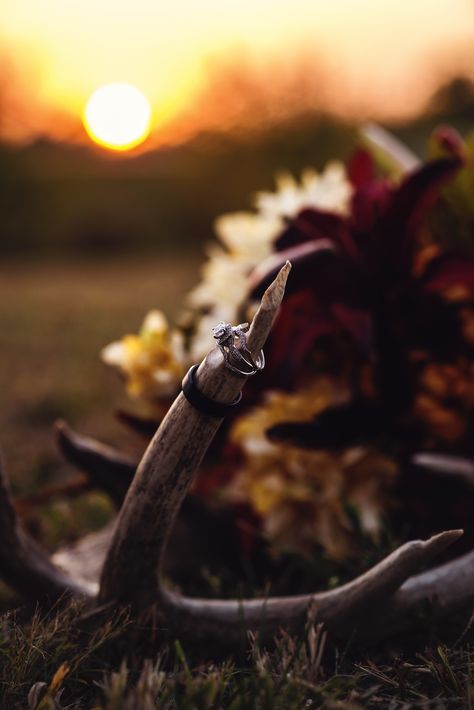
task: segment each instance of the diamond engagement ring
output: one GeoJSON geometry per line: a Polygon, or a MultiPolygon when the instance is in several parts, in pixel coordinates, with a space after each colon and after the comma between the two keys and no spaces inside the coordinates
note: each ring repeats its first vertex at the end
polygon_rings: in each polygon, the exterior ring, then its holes
{"type": "Polygon", "coordinates": [[[230,323],[221,322],[212,329],[213,335],[222,353],[226,367],[237,374],[247,376],[251,376],[262,370],[265,364],[265,358],[262,349],[258,357],[254,359],[248,347],[245,333],[249,330],[249,323],[244,323],[233,327],[230,323]],[[235,344],[237,339],[239,347],[235,344]]]}

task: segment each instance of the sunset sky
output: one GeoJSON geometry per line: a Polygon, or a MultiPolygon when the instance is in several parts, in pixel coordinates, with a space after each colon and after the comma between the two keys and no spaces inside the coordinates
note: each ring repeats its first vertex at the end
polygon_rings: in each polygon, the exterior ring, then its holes
{"type": "Polygon", "coordinates": [[[461,73],[474,79],[474,1],[466,0],[228,0],[5,0],[0,7],[0,137],[9,140],[25,140],[44,134],[61,139],[88,140],[79,120],[86,100],[97,87],[107,82],[127,82],[141,89],[153,105],[152,144],[179,141],[203,128],[230,127],[242,121],[254,122],[305,108],[325,108],[350,117],[404,117],[418,112],[438,85],[461,73]]]}

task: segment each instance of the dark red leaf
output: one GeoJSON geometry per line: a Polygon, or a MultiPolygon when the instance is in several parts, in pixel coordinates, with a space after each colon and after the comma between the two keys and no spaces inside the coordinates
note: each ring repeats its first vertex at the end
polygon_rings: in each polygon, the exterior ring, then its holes
{"type": "Polygon", "coordinates": [[[335,304],[331,309],[332,314],[334,315],[337,321],[351,336],[361,350],[368,358],[373,351],[374,344],[373,321],[373,316],[369,311],[356,309],[340,304],[335,304]]]}
{"type": "Polygon", "coordinates": [[[273,441],[295,445],[303,448],[336,450],[371,440],[385,431],[385,418],[383,412],[375,404],[362,400],[341,406],[330,408],[326,410],[314,420],[306,422],[283,422],[272,427],[266,432],[268,437],[273,441]]]}
{"type": "Polygon", "coordinates": [[[287,294],[289,295],[299,290],[311,287],[316,298],[324,304],[343,303],[361,308],[366,308],[371,299],[370,285],[361,269],[328,239],[304,243],[272,255],[256,268],[249,277],[251,298],[259,298],[288,259],[292,264],[292,270],[287,286],[287,294]]]}
{"type": "Polygon", "coordinates": [[[385,262],[391,264],[392,270],[401,273],[406,273],[411,269],[416,232],[427,212],[437,198],[441,187],[451,180],[462,165],[462,161],[457,158],[443,158],[427,163],[409,175],[394,194],[393,198],[379,223],[380,234],[383,239],[383,245],[385,256],[385,262]]]}
{"type": "Polygon", "coordinates": [[[432,137],[442,152],[459,159],[463,161],[467,160],[467,153],[466,146],[460,134],[452,126],[442,125],[435,129],[432,137]]]}
{"type": "Polygon", "coordinates": [[[287,228],[278,238],[275,242],[275,247],[277,251],[281,251],[305,242],[321,240],[332,240],[336,244],[340,243],[341,234],[348,231],[346,221],[338,215],[314,209],[303,209],[289,224],[287,228]]]}
{"type": "Polygon", "coordinates": [[[278,316],[270,334],[266,347],[267,357],[267,366],[259,377],[258,384],[259,388],[272,387],[286,388],[295,384],[295,379],[307,363],[307,359],[317,340],[321,337],[338,331],[338,326],[336,321],[325,308],[318,303],[311,289],[305,289],[285,297],[278,316]]]}
{"type": "Polygon", "coordinates": [[[386,179],[380,179],[361,187],[354,192],[351,205],[351,218],[350,223],[351,229],[354,235],[354,239],[367,258],[368,251],[373,248],[373,237],[372,232],[376,226],[377,222],[387,209],[393,194],[393,186],[391,182],[386,179]]]}
{"type": "Polygon", "coordinates": [[[369,151],[362,149],[357,149],[354,153],[350,160],[348,167],[348,176],[350,181],[355,188],[360,188],[371,184],[375,179],[375,166],[373,158],[369,151]]]}
{"type": "Polygon", "coordinates": [[[474,253],[458,253],[446,252],[430,260],[427,265],[421,280],[421,284],[425,291],[432,292],[441,292],[454,286],[463,286],[469,289],[474,289],[474,253]]]}
{"type": "Polygon", "coordinates": [[[249,277],[250,298],[260,298],[266,289],[274,279],[288,259],[292,264],[292,272],[287,285],[287,293],[301,286],[297,277],[302,273],[311,272],[312,268],[322,261],[324,263],[335,258],[335,245],[330,241],[326,239],[318,241],[309,241],[273,254],[266,259],[253,270],[249,277]]]}

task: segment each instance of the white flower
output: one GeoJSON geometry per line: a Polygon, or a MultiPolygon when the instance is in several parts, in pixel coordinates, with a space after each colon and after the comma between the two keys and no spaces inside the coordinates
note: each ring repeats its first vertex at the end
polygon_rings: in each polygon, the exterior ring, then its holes
{"type": "Polygon", "coordinates": [[[284,221],[281,216],[275,215],[256,214],[249,212],[239,212],[219,216],[215,222],[215,230],[219,239],[227,248],[234,258],[247,261],[252,266],[266,258],[271,251],[273,242],[284,227],[284,221]]]}
{"type": "Polygon", "coordinates": [[[352,187],[347,177],[344,165],[338,162],[330,162],[321,174],[312,169],[307,169],[303,171],[300,185],[289,173],[285,172],[277,176],[277,192],[262,192],[257,194],[255,200],[257,209],[268,217],[282,217],[291,218],[297,215],[303,208],[314,208],[342,215],[348,215],[352,193],[352,187]]]}
{"type": "Polygon", "coordinates": [[[207,308],[213,306],[224,309],[226,304],[232,304],[232,308],[236,308],[246,294],[246,281],[249,267],[247,262],[237,259],[219,247],[214,247],[211,252],[210,258],[205,264],[202,271],[203,279],[200,284],[191,291],[189,298],[190,305],[197,308],[207,308]]]}

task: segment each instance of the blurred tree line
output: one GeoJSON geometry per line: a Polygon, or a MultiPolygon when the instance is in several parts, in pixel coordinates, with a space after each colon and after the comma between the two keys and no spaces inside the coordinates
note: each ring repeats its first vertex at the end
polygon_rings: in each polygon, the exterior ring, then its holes
{"type": "MultiPolygon", "coordinates": [[[[250,133],[226,134],[222,133],[202,134],[183,145],[156,150],[129,157],[96,149],[40,140],[22,149],[0,144],[0,251],[4,254],[26,254],[105,253],[109,255],[155,249],[175,251],[183,247],[199,250],[212,233],[212,221],[219,213],[250,208],[253,193],[261,189],[272,189],[276,171],[287,169],[298,175],[303,168],[310,165],[319,168],[334,157],[347,158],[356,143],[357,133],[354,127],[317,114],[305,114],[291,120],[250,133]]],[[[463,132],[472,127],[474,116],[474,87],[468,80],[458,79],[439,91],[424,116],[414,123],[388,127],[421,153],[430,128],[440,122],[450,122],[463,132]]]]}

